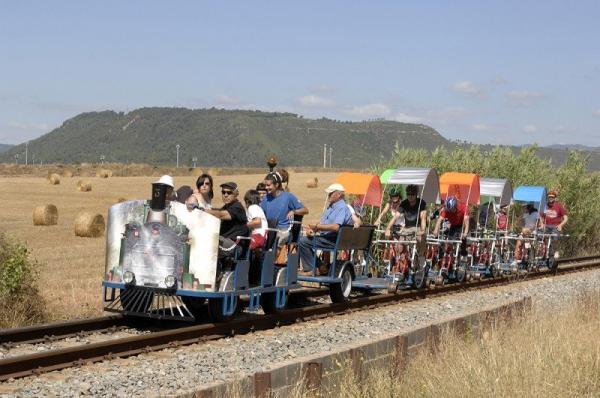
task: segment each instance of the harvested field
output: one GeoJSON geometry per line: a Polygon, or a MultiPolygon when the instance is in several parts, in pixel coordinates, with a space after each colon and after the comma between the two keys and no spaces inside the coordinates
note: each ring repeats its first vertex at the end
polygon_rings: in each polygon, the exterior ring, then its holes
{"type": "MultiPolygon", "coordinates": [[[[81,213],[101,214],[106,221],[108,208],[120,198],[149,198],[152,183],[158,177],[117,177],[109,178],[89,177],[94,189],[84,195],[76,192],[76,181],[70,179],[59,185],[50,185],[45,177],[0,177],[0,199],[4,205],[0,208],[0,224],[3,231],[24,241],[38,260],[45,264],[40,275],[40,289],[48,305],[48,313],[55,319],[75,318],[102,314],[101,281],[104,268],[105,238],[86,239],[75,236],[73,230],[76,217],[81,213]],[[32,223],[32,210],[42,203],[53,203],[59,209],[60,215],[57,225],[50,228],[34,227],[32,223]]],[[[290,173],[290,190],[298,196],[311,211],[306,221],[317,221],[322,213],[325,195],[321,189],[307,189],[305,184],[308,179],[317,176],[320,186],[326,186],[332,183],[337,173],[311,173],[290,173]]],[[[227,175],[215,176],[215,206],[220,204],[219,184],[228,181],[236,181],[240,186],[240,197],[262,179],[266,173],[259,174],[227,175]]],[[[175,176],[176,186],[187,185],[193,186],[197,176],[175,176]]]]}

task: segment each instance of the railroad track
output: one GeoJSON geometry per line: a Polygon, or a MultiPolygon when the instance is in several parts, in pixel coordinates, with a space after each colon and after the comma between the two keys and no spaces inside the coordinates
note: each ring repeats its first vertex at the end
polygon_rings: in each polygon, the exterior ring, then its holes
{"type": "MultiPolygon", "coordinates": [[[[556,272],[546,270],[515,277],[476,280],[462,284],[451,284],[423,290],[412,290],[354,298],[346,303],[318,304],[308,307],[292,308],[273,315],[250,315],[241,317],[226,323],[183,326],[155,332],[33,354],[11,357],[0,360],[0,381],[27,376],[120,357],[125,357],[158,350],[203,342],[237,334],[244,334],[256,331],[270,329],[295,323],[397,302],[444,295],[460,291],[502,285],[516,281],[527,280],[572,272],[581,271],[600,266],[600,256],[581,257],[560,259],[556,272]]],[[[93,330],[127,327],[129,320],[121,316],[111,316],[89,320],[73,321],[60,324],[46,325],[0,331],[0,342],[33,341],[46,341],[52,333],[62,336],[93,330]],[[91,325],[99,325],[96,329],[91,325]]]]}

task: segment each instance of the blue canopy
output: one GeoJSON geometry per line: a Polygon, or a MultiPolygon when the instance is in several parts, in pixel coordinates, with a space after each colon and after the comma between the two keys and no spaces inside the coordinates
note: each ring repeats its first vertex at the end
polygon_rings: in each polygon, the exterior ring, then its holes
{"type": "Polygon", "coordinates": [[[542,186],[520,186],[516,188],[513,194],[513,200],[523,202],[534,202],[537,206],[538,210],[541,212],[545,209],[546,203],[546,188],[542,186]]]}

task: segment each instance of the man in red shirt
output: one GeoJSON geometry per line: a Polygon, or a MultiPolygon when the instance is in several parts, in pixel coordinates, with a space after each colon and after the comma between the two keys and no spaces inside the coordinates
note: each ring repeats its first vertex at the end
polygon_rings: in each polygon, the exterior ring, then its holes
{"type": "Polygon", "coordinates": [[[456,197],[450,195],[447,199],[434,228],[434,235],[438,235],[442,221],[446,218],[450,225],[448,235],[450,239],[460,239],[467,236],[469,229],[469,216],[466,210],[466,205],[458,201],[456,197]]]}
{"type": "Polygon", "coordinates": [[[547,204],[545,209],[542,215],[542,224],[546,233],[550,233],[561,232],[563,227],[567,223],[568,219],[567,212],[562,204],[555,200],[557,195],[556,191],[550,191],[547,196],[547,204]]]}

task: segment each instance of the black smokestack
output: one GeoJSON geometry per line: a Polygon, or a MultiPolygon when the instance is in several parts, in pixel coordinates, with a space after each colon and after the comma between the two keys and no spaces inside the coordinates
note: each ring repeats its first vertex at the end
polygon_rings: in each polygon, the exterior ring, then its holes
{"type": "Polygon", "coordinates": [[[167,185],[160,183],[152,183],[152,197],[150,206],[153,211],[161,211],[165,209],[166,205],[166,200],[167,192],[170,187],[167,185]]]}

